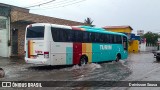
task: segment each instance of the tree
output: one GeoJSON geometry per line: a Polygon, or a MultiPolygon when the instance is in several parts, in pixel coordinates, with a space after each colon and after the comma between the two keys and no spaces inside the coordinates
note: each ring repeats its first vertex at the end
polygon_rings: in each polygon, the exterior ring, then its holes
{"type": "Polygon", "coordinates": [[[156,33],[149,32],[145,33],[142,37],[142,38],[146,38],[146,41],[147,43],[156,45],[159,37],[160,37],[160,35],[159,35],[156,33]]]}
{"type": "Polygon", "coordinates": [[[93,22],[94,21],[90,19],[92,18],[87,17],[87,19],[83,20],[85,21],[83,22],[89,26],[94,27],[94,25],[92,25],[93,22]]]}

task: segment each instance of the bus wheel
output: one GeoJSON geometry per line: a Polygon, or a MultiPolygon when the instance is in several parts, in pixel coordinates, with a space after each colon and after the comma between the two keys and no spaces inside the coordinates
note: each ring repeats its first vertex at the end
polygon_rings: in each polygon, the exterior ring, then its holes
{"type": "Polygon", "coordinates": [[[79,66],[81,66],[87,64],[87,57],[86,56],[82,56],[80,60],[79,66]]]}
{"type": "Polygon", "coordinates": [[[115,62],[116,61],[117,63],[120,59],[118,55],[117,54],[115,62]]]}

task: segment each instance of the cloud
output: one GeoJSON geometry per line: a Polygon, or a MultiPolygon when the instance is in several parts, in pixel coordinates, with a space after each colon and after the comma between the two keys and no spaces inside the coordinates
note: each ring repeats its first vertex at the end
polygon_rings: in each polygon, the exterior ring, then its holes
{"type": "MultiPolygon", "coordinates": [[[[130,25],[135,31],[137,30],[141,30],[157,32],[159,30],[160,26],[160,22],[159,18],[160,14],[159,12],[160,8],[159,2],[160,4],[160,0],[86,0],[86,1],[72,5],[65,7],[56,8],[52,8],[52,4],[48,5],[49,6],[45,5],[45,7],[51,7],[50,9],[40,7],[36,7],[36,9],[40,9],[38,10],[31,10],[35,8],[32,8],[31,8],[30,12],[33,13],[49,16],[66,19],[75,21],[79,21],[83,22],[86,17],[90,17],[93,21],[94,20],[93,24],[99,27],[102,27],[108,25],[130,25]]],[[[43,0],[39,1],[40,0],[0,0],[2,2],[18,6],[23,6],[32,5],[35,3],[45,2],[43,0]]],[[[46,0],[49,1],[51,0],[46,0]]],[[[62,1],[64,0],[60,0],[62,1]]]]}

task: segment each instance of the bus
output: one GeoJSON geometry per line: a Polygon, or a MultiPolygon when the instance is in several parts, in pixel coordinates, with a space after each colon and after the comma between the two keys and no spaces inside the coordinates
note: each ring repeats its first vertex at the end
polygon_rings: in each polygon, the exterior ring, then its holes
{"type": "Polygon", "coordinates": [[[112,32],[104,30],[105,29],[86,26],[70,26],[60,25],[45,23],[36,23],[34,24],[29,25],[26,27],[25,40],[25,62],[28,63],[46,65],[72,65],[76,64],[83,65],[89,63],[95,63],[107,61],[119,61],[120,59],[125,60],[128,56],[128,42],[127,37],[125,34],[112,32]]]}

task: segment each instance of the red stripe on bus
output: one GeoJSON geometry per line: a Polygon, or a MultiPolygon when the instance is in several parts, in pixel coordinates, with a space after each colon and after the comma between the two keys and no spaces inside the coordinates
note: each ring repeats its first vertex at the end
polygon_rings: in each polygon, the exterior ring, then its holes
{"type": "Polygon", "coordinates": [[[79,64],[81,55],[82,55],[82,43],[73,43],[73,64],[79,64]]]}
{"type": "Polygon", "coordinates": [[[72,30],[81,30],[81,28],[76,27],[72,27],[72,30]]]}

